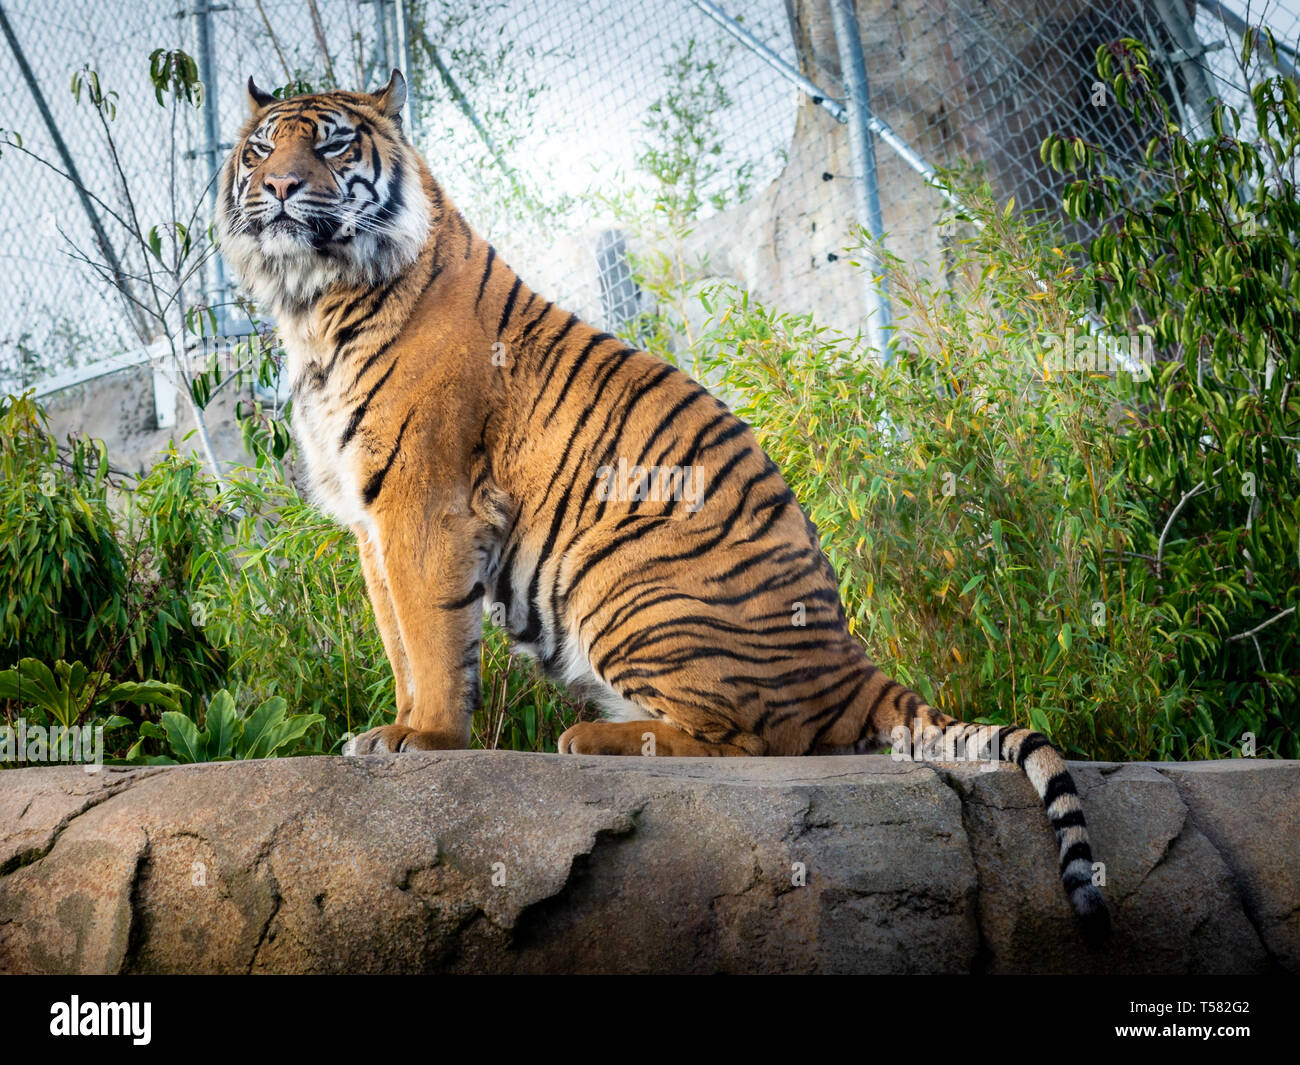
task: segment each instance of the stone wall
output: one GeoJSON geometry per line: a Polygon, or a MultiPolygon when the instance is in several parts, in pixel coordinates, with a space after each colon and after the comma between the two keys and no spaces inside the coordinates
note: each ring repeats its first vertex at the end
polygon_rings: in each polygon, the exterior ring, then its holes
{"type": "Polygon", "coordinates": [[[386,759],[319,758],[136,769],[29,768],[0,773],[0,972],[870,972],[1199,973],[1300,972],[1300,763],[1235,761],[1194,764],[1075,764],[1116,927],[1107,946],[1087,949],[1059,885],[1051,829],[1027,780],[1015,769],[897,764],[883,756],[719,761],[451,752],[386,759]]]}

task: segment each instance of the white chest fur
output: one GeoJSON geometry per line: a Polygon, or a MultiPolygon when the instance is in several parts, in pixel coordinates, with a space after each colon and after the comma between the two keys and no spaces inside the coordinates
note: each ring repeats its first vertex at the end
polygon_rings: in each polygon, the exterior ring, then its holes
{"type": "Polygon", "coordinates": [[[338,381],[327,382],[323,388],[315,389],[305,383],[311,377],[306,371],[314,363],[328,362],[331,352],[308,324],[291,320],[281,323],[280,332],[288,357],[288,370],[293,387],[292,426],[305,465],[312,501],[341,524],[372,528],[372,522],[363,504],[360,472],[356,447],[343,448],[341,444],[351,413],[351,404],[337,391],[338,381]]]}

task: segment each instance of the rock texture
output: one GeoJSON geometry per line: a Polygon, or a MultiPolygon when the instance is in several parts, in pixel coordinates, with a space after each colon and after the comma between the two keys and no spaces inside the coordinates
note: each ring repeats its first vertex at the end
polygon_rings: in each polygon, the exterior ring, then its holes
{"type": "Polygon", "coordinates": [[[1051,829],[1026,779],[1014,769],[897,764],[884,757],[729,760],[565,757],[484,751],[357,759],[323,758],[140,769],[35,768],[0,773],[0,972],[1104,972],[1147,973],[1300,971],[1300,763],[1235,761],[1185,765],[1075,765],[1117,928],[1107,947],[1085,948],[1057,879],[1051,829]]]}

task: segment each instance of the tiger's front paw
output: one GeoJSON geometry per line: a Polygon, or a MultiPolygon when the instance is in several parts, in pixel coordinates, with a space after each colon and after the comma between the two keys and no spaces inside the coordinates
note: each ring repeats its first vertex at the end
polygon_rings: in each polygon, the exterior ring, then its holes
{"type": "Polygon", "coordinates": [[[342,750],[343,756],[354,756],[374,754],[394,754],[406,751],[460,749],[466,745],[455,738],[446,737],[434,732],[421,731],[402,725],[390,725],[372,729],[351,739],[342,750]]]}

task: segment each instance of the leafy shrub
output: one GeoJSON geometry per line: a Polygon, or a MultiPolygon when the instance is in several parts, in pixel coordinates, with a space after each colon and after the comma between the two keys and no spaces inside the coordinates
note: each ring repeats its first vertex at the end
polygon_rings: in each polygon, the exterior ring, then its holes
{"type": "MultiPolygon", "coordinates": [[[[53,670],[38,660],[27,658],[21,660],[16,668],[0,672],[0,699],[35,708],[63,727],[70,728],[84,718],[99,719],[112,705],[126,703],[179,709],[178,697],[184,693],[175,686],[156,681],[112,683],[107,673],[89,671],[81,662],[69,663],[59,660],[53,670]]],[[[126,718],[115,715],[108,719],[113,725],[105,723],[105,728],[129,724],[126,718]]]]}
{"type": "MultiPolygon", "coordinates": [[[[1300,754],[1300,398],[1300,201],[1297,195],[1297,161],[1300,156],[1300,102],[1295,81],[1281,77],[1262,79],[1250,91],[1250,116],[1216,103],[1211,114],[1212,135],[1192,141],[1174,124],[1142,45],[1126,40],[1098,51],[1098,68],[1129,112],[1156,182],[1126,182],[1110,173],[1102,150],[1077,138],[1055,138],[1044,145],[1044,156],[1062,169],[1085,171],[1064,193],[1069,214],[1102,225],[1087,249],[1087,278],[1097,311],[1115,332],[1148,331],[1160,362],[1152,380],[1140,382],[1133,400],[1138,417],[1123,442],[1133,495],[1151,514],[1135,549],[1152,557],[1138,593],[1159,607],[1164,685],[1188,687],[1189,699],[1173,728],[1182,748],[1209,755],[1228,751],[1250,732],[1261,747],[1293,758],[1300,754]]],[[[1242,45],[1242,70],[1263,41],[1251,30],[1242,45]]]]}
{"type": "Polygon", "coordinates": [[[6,591],[0,635],[0,668],[14,668],[22,658],[83,663],[88,671],[118,682],[161,680],[190,692],[202,692],[223,674],[223,655],[190,619],[187,589],[191,550],[210,533],[210,516],[190,494],[196,467],[174,455],[163,461],[128,499],[130,504],[122,514],[110,502],[110,467],[102,443],[75,438],[62,448],[49,433],[44,412],[29,398],[10,399],[0,410],[0,577],[6,591]]]}
{"type": "Polygon", "coordinates": [[[157,726],[147,725],[141,732],[146,736],[160,739],[165,736],[172,756],[138,757],[151,764],[174,762],[188,763],[265,758],[294,750],[308,731],[324,720],[319,714],[286,714],[286,701],[279,697],[269,698],[243,716],[237,711],[234,698],[223,688],[213,696],[207,706],[202,730],[185,714],[171,710],[162,714],[162,737],[157,726]]]}
{"type": "Polygon", "coordinates": [[[192,590],[193,609],[211,639],[230,650],[229,677],[246,701],[280,697],[296,710],[321,716],[325,726],[309,750],[338,751],[344,736],[381,723],[394,704],[392,678],[368,601],[353,536],[309,504],[279,474],[279,467],[268,466],[258,475],[237,472],[229,478],[223,504],[237,517],[226,540],[210,546],[197,558],[192,590]]]}

